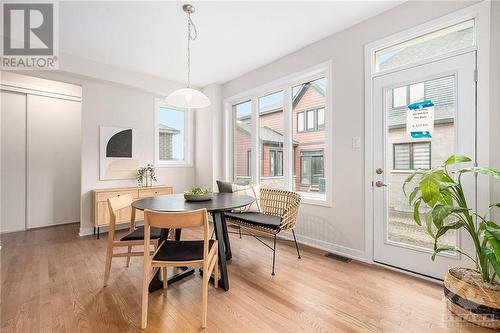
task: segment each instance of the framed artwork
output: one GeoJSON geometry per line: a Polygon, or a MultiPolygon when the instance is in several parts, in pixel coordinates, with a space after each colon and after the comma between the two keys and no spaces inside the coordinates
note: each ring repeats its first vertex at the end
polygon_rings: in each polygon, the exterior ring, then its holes
{"type": "Polygon", "coordinates": [[[139,166],[139,161],[137,158],[137,130],[130,128],[123,128],[100,126],[99,130],[100,140],[100,180],[136,179],[139,166]]]}

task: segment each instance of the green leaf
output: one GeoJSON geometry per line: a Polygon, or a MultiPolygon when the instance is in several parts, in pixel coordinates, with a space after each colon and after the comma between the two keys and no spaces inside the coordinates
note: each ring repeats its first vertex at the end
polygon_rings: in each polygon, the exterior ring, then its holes
{"type": "Polygon", "coordinates": [[[432,211],[430,211],[425,215],[426,225],[426,229],[428,234],[434,239],[435,239],[435,236],[432,229],[432,211]]]}
{"type": "Polygon", "coordinates": [[[497,259],[497,257],[493,251],[487,247],[482,246],[481,249],[482,254],[487,258],[494,270],[497,276],[500,276],[500,260],[497,259]]]}
{"type": "Polygon", "coordinates": [[[420,190],[419,187],[415,187],[415,188],[412,192],[409,197],[409,205],[412,205],[413,200],[419,191],[420,190]]]}
{"type": "Polygon", "coordinates": [[[437,230],[436,236],[436,240],[437,239],[442,236],[448,231],[451,230],[456,230],[466,225],[460,220],[459,220],[455,222],[447,225],[445,225],[437,230]]]}
{"type": "Polygon", "coordinates": [[[468,157],[466,156],[456,155],[452,155],[445,161],[445,165],[450,165],[460,163],[469,162],[473,161],[468,157]]]}
{"type": "Polygon", "coordinates": [[[410,183],[417,174],[422,174],[424,173],[420,170],[415,170],[414,172],[407,177],[403,184],[403,192],[406,197],[407,193],[406,195],[406,189],[405,189],[407,184],[410,183]]]}
{"type": "Polygon", "coordinates": [[[434,261],[437,254],[438,254],[441,252],[457,252],[465,255],[465,253],[459,248],[455,246],[448,245],[444,245],[435,249],[433,254],[432,256],[432,260],[434,261]]]}
{"type": "Polygon", "coordinates": [[[493,204],[488,207],[490,208],[494,208],[492,207],[500,208],[500,203],[495,203],[497,204],[493,204]]]}
{"type": "Polygon", "coordinates": [[[496,223],[490,222],[485,225],[485,232],[487,232],[492,235],[490,236],[492,237],[499,241],[500,241],[500,227],[495,224],[496,223]]]}
{"type": "Polygon", "coordinates": [[[422,194],[422,197],[425,203],[432,207],[436,204],[441,196],[439,182],[442,177],[443,171],[438,169],[428,173],[424,174],[419,183],[420,190],[422,194]]]}
{"type": "Polygon", "coordinates": [[[434,225],[439,229],[440,228],[444,227],[444,220],[453,213],[459,213],[467,211],[468,209],[460,207],[456,207],[451,205],[448,205],[436,204],[432,210],[432,217],[434,225]]]}
{"type": "Polygon", "coordinates": [[[469,168],[464,168],[457,171],[459,173],[466,173],[471,172],[485,175],[493,177],[497,179],[500,179],[500,169],[493,168],[487,167],[471,167],[469,168]]]}
{"type": "Polygon", "coordinates": [[[415,221],[420,227],[422,224],[422,222],[421,222],[419,209],[422,199],[420,198],[415,201],[413,215],[415,221]]]}

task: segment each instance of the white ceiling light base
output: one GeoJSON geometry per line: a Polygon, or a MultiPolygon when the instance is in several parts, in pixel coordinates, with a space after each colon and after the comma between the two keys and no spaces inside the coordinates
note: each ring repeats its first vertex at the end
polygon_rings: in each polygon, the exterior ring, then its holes
{"type": "Polygon", "coordinates": [[[173,107],[196,109],[194,108],[204,108],[210,106],[211,102],[207,96],[201,92],[195,89],[189,88],[183,88],[175,91],[166,97],[166,102],[173,107]]]}

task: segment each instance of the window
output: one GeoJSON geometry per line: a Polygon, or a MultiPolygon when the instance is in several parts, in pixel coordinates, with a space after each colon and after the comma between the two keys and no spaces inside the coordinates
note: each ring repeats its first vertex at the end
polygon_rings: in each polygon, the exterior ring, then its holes
{"type": "Polygon", "coordinates": [[[270,172],[269,173],[271,177],[274,177],[283,176],[283,152],[281,151],[271,150],[269,153],[269,168],[270,172]]]}
{"type": "Polygon", "coordinates": [[[475,20],[471,19],[424,35],[419,36],[395,45],[379,50],[375,52],[375,72],[378,72],[403,66],[434,57],[476,45],[475,36],[475,20]]]}
{"type": "MultiPolygon", "coordinates": [[[[324,165],[323,150],[317,151],[301,151],[301,174],[300,181],[301,185],[306,185],[317,186],[319,191],[321,191],[320,187],[320,183],[324,178],[324,165]]],[[[324,191],[324,187],[322,190],[324,191]]]]}
{"type": "Polygon", "coordinates": [[[281,90],[276,92],[262,96],[258,98],[259,142],[260,169],[261,171],[260,178],[261,187],[282,189],[286,188],[287,183],[283,175],[283,159],[284,137],[283,91],[281,90]]]}
{"type": "Polygon", "coordinates": [[[393,170],[406,170],[427,169],[431,169],[431,142],[413,142],[411,143],[399,143],[393,145],[393,170]]]}
{"type": "Polygon", "coordinates": [[[327,147],[327,136],[331,135],[331,126],[329,126],[329,99],[327,95],[328,77],[331,68],[325,64],[324,68],[319,66],[308,74],[303,74],[295,80],[285,79],[275,85],[275,89],[267,85],[261,89],[257,88],[243,98],[241,94],[233,100],[229,99],[229,107],[227,111],[230,116],[226,125],[232,125],[228,145],[230,155],[227,160],[233,180],[238,183],[258,182],[263,187],[299,191],[304,202],[321,205],[331,205],[331,190],[329,184],[329,169],[327,162],[331,160],[327,147]]]}
{"type": "Polygon", "coordinates": [[[392,105],[394,109],[399,108],[406,108],[409,104],[424,100],[425,98],[425,92],[424,81],[419,83],[400,87],[393,89],[393,105],[392,105]]]}
{"type": "Polygon", "coordinates": [[[233,154],[234,158],[233,173],[233,182],[240,184],[248,184],[251,182],[252,166],[251,160],[252,152],[251,135],[252,131],[251,112],[252,105],[251,101],[247,101],[240,103],[233,106],[233,154]]]}
{"type": "Polygon", "coordinates": [[[297,113],[297,132],[315,131],[324,129],[325,125],[325,118],[324,107],[320,108],[306,111],[302,111],[297,113]]]}
{"type": "Polygon", "coordinates": [[[155,128],[156,126],[155,135],[155,158],[157,166],[190,166],[192,153],[192,119],[189,111],[172,108],[158,100],[156,104],[155,128]]]}

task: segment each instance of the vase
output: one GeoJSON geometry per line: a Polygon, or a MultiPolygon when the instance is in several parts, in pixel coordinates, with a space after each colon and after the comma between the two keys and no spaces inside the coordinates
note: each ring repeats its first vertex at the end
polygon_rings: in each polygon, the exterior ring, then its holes
{"type": "Polygon", "coordinates": [[[444,292],[448,308],[452,313],[465,320],[480,326],[489,328],[500,329],[500,284],[490,284],[482,282],[479,272],[466,268],[455,267],[448,270],[444,282],[444,292]]]}

